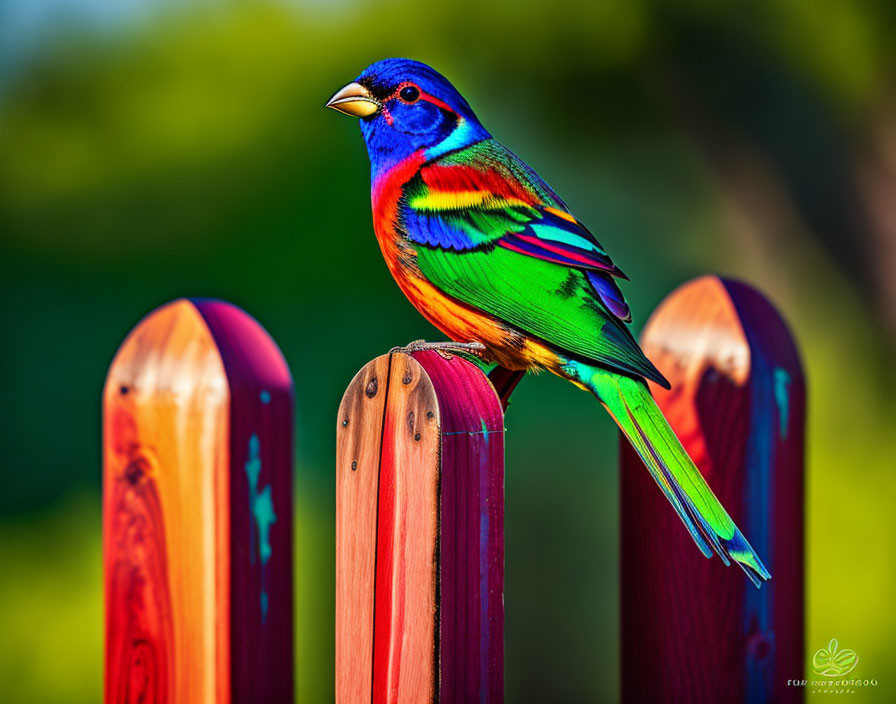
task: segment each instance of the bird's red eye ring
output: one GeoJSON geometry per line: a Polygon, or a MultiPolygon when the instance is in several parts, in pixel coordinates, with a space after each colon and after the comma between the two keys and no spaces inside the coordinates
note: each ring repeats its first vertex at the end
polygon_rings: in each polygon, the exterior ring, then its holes
{"type": "Polygon", "coordinates": [[[420,98],[420,90],[414,85],[410,84],[403,87],[399,90],[399,98],[406,103],[414,103],[420,98]]]}

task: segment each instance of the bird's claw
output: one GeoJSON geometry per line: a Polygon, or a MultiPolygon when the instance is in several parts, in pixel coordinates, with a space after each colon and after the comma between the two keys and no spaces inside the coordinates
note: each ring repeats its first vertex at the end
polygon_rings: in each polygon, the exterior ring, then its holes
{"type": "Polygon", "coordinates": [[[424,340],[416,340],[403,347],[394,347],[390,350],[390,354],[399,353],[403,353],[410,354],[414,352],[430,350],[434,351],[446,360],[452,359],[452,352],[461,356],[471,355],[479,357],[486,347],[481,343],[477,342],[462,343],[450,341],[442,342],[427,342],[424,340]]]}

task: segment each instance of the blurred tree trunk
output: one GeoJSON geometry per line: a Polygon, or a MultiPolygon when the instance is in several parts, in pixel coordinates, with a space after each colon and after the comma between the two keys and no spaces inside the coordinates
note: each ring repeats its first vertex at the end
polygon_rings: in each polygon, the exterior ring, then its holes
{"type": "Polygon", "coordinates": [[[726,216],[752,266],[765,269],[776,284],[790,290],[794,256],[786,256],[804,235],[813,238],[850,280],[892,342],[896,342],[896,130],[892,110],[883,110],[870,123],[861,142],[846,135],[811,94],[762,60],[713,45],[712,50],[696,47],[663,61],[653,83],[661,99],[704,156],[727,199],[726,216]]]}

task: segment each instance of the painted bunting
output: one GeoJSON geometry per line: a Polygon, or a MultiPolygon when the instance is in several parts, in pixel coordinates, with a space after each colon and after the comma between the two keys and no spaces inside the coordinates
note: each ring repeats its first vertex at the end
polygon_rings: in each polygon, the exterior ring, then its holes
{"type": "Polygon", "coordinates": [[[593,393],[609,412],[633,446],[705,556],[715,551],[726,565],[733,558],[756,585],[771,576],[695,466],[653,400],[645,379],[669,388],[668,382],[646,357],[628,329],[630,310],[616,280],[626,278],[597,240],[535,170],[490,136],[460,93],[444,77],[425,64],[405,59],[387,59],[373,64],[329,99],[327,106],[359,119],[370,160],[374,230],[389,270],[408,299],[432,323],[453,340],[481,350],[482,357],[512,370],[546,369],[593,393]]]}

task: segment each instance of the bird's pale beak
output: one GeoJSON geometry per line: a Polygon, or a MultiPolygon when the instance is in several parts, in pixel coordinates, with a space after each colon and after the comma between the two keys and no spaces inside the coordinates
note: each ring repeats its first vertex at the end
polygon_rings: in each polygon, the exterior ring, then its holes
{"type": "Polygon", "coordinates": [[[358,117],[368,117],[378,112],[381,108],[381,104],[368,89],[358,83],[354,82],[345,86],[330,98],[326,106],[348,115],[358,117]]]}

